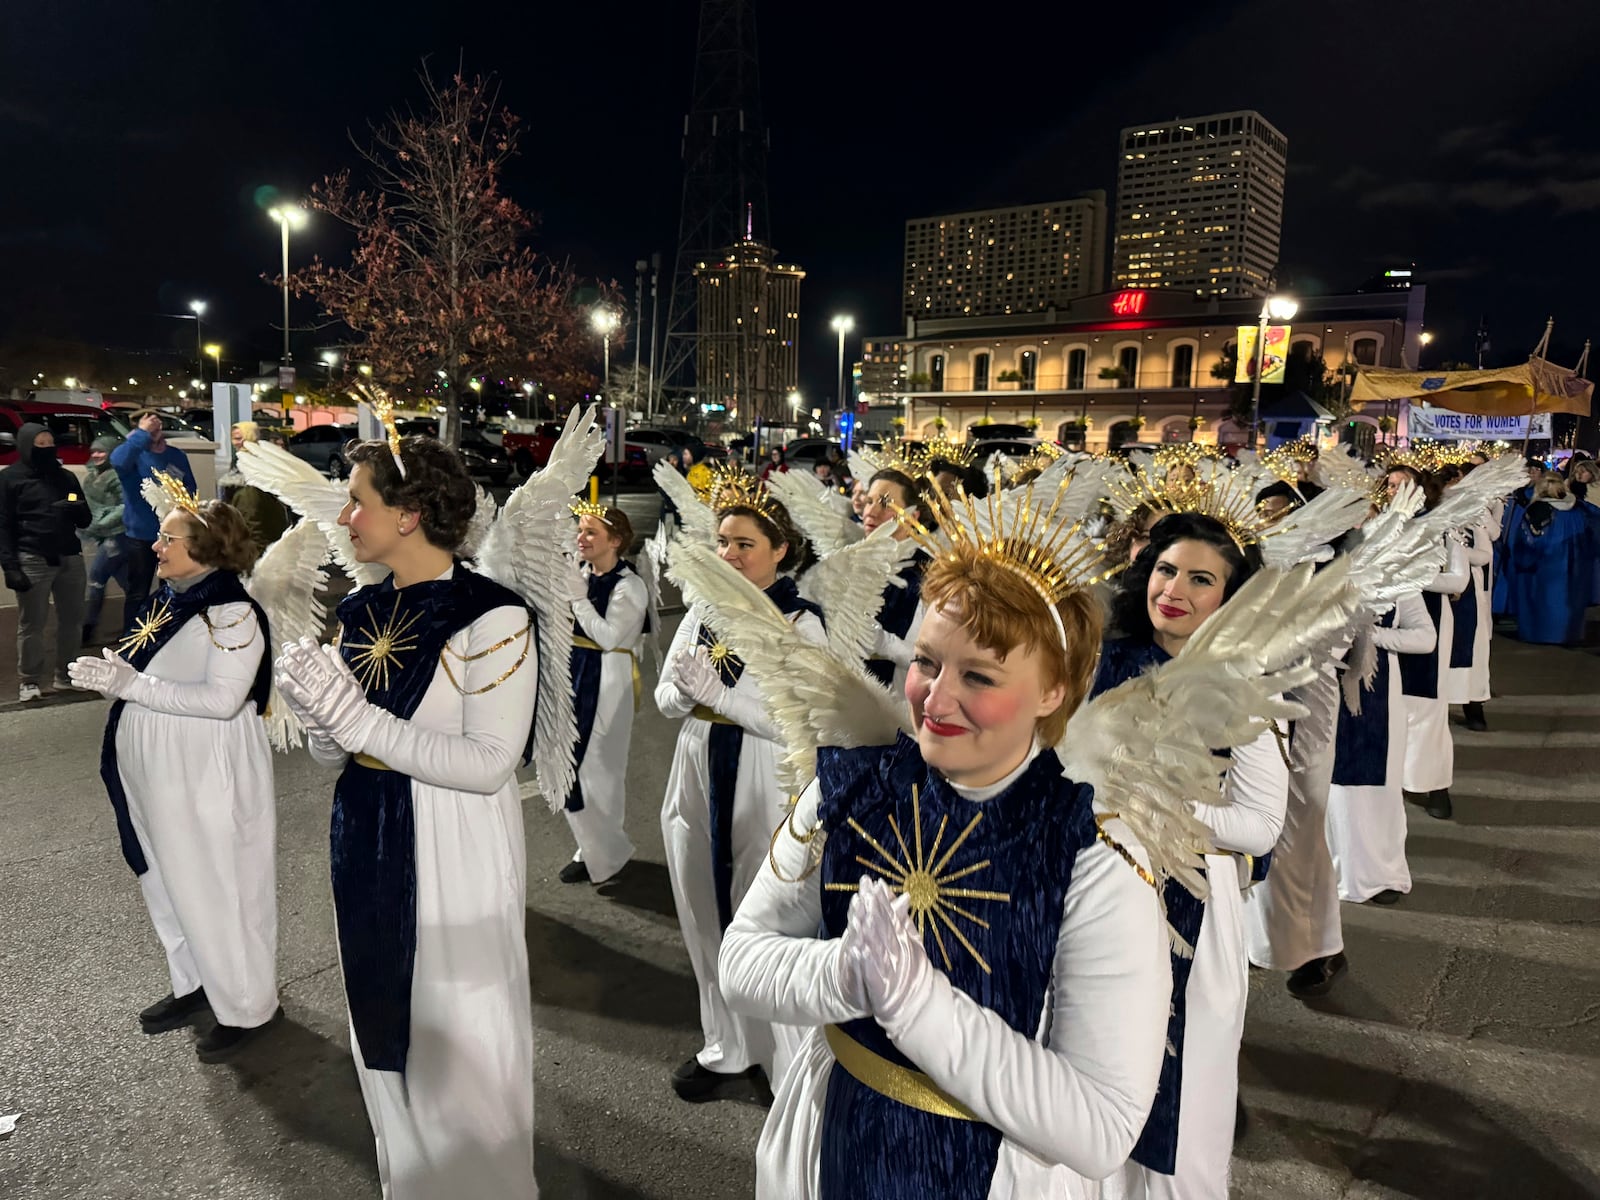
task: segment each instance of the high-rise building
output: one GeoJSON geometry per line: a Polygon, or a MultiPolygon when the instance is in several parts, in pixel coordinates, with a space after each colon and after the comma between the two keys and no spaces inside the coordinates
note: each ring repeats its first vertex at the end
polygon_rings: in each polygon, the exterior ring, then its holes
{"type": "Polygon", "coordinates": [[[697,287],[696,398],[706,412],[725,412],[743,424],[783,419],[788,395],[798,387],[799,290],[804,273],[798,266],[776,262],[771,248],[748,235],[723,251],[719,260],[697,262],[694,271],[697,287]]]}
{"type": "Polygon", "coordinates": [[[861,398],[888,399],[904,393],[910,386],[905,356],[904,339],[903,335],[889,338],[864,338],[862,344],[862,359],[854,365],[854,376],[857,384],[856,395],[861,398]]]}
{"type": "Polygon", "coordinates": [[[904,248],[903,315],[908,318],[937,319],[1043,312],[1103,288],[1106,199],[1103,191],[1091,191],[1067,200],[914,219],[906,223],[904,248]]]}
{"type": "Polygon", "coordinates": [[[1263,296],[1278,261],[1287,149],[1286,137],[1255,111],[1222,113],[1127,128],[1121,134],[1113,257],[1114,285],[1119,288],[1174,288],[1211,296],[1263,296]]]}

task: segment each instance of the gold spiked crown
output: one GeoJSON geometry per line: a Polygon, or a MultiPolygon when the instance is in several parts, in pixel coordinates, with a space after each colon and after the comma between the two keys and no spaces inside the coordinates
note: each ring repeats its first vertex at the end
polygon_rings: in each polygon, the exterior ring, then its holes
{"type": "Polygon", "coordinates": [[[733,507],[746,507],[771,520],[782,508],[759,479],[744,472],[740,467],[730,464],[719,464],[712,468],[712,479],[703,499],[713,510],[718,511],[733,507]]]}
{"type": "Polygon", "coordinates": [[[1168,475],[1174,467],[1183,466],[1197,468],[1201,462],[1218,460],[1223,456],[1220,448],[1206,443],[1186,442],[1164,446],[1154,453],[1152,467],[1157,474],[1168,475]]]}
{"type": "Polygon", "coordinates": [[[407,475],[401,454],[401,436],[398,431],[393,413],[394,406],[392,401],[385,398],[379,398],[371,400],[371,407],[384,429],[393,460],[402,478],[407,475]]]}
{"type": "Polygon", "coordinates": [[[1066,596],[1115,575],[1122,567],[1108,565],[1101,547],[1082,532],[1080,523],[1056,518],[1062,498],[1072,481],[1070,475],[1037,497],[1033,483],[1002,493],[997,470],[995,483],[984,501],[975,501],[958,483],[952,496],[935,480],[931,482],[931,502],[936,528],[930,530],[918,521],[914,510],[895,508],[903,527],[910,529],[910,537],[933,557],[955,562],[987,559],[1024,579],[1044,600],[1059,621],[1056,605],[1066,596]]]}
{"type": "Polygon", "coordinates": [[[1219,461],[1195,477],[1176,480],[1135,470],[1109,484],[1110,497],[1119,517],[1125,519],[1142,505],[1158,512],[1204,515],[1218,521],[1241,549],[1259,542],[1273,532],[1272,524],[1258,509],[1251,489],[1258,480],[1246,471],[1231,470],[1219,461]]]}
{"type": "Polygon", "coordinates": [[[1308,436],[1303,436],[1264,454],[1261,459],[1262,464],[1280,480],[1292,484],[1300,482],[1300,467],[1315,461],[1318,456],[1318,449],[1314,441],[1308,436]]]}
{"type": "Polygon", "coordinates": [[[949,462],[962,469],[972,466],[976,458],[976,448],[969,443],[957,443],[942,437],[936,437],[925,443],[926,462],[929,466],[935,460],[949,462]]]}
{"type": "Polygon", "coordinates": [[[885,440],[881,449],[861,451],[862,455],[872,466],[874,471],[889,470],[898,471],[915,481],[926,473],[931,456],[928,447],[902,439],[894,438],[885,440]]]}
{"type": "Polygon", "coordinates": [[[1400,449],[1381,447],[1375,461],[1385,471],[1402,466],[1407,466],[1425,472],[1434,472],[1444,466],[1465,464],[1478,449],[1476,445],[1461,443],[1445,443],[1417,438],[1408,448],[1400,449]]]}
{"type": "Polygon", "coordinates": [[[584,500],[570,505],[571,510],[575,517],[591,516],[609,525],[607,514],[608,510],[606,505],[594,501],[584,500]]]}
{"type": "Polygon", "coordinates": [[[180,479],[163,470],[155,470],[152,475],[172,504],[197,520],[204,527],[207,523],[200,510],[200,502],[198,496],[190,491],[180,479]]]}

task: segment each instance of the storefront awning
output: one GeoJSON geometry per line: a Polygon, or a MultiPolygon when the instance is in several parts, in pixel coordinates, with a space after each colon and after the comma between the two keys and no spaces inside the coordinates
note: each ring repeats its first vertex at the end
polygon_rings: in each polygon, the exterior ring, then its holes
{"type": "Polygon", "coordinates": [[[1488,416],[1524,416],[1537,413],[1564,413],[1588,416],[1594,385],[1571,370],[1535,356],[1521,365],[1499,369],[1420,372],[1374,367],[1360,367],[1352,388],[1351,403],[1358,410],[1371,403],[1385,404],[1397,400],[1422,400],[1437,408],[1488,416]]]}

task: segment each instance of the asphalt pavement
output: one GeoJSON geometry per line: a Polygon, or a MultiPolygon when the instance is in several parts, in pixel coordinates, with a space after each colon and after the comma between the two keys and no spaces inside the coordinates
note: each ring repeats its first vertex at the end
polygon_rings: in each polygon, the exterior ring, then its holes
{"type": "MultiPolygon", "coordinates": [[[[1590,653],[1529,647],[1497,640],[1489,733],[1457,731],[1456,819],[1446,823],[1409,811],[1415,891],[1396,907],[1343,906],[1352,972],[1314,1009],[1286,996],[1281,975],[1254,971],[1241,1084],[1252,1121],[1234,1159],[1237,1198],[1528,1197],[1549,1200],[1600,1195],[1600,736],[1600,687],[1590,653]]],[[[14,1133],[0,1137],[0,1199],[23,1200],[126,1198],[322,1200],[378,1196],[372,1145],[349,1056],[327,881],[327,826],[332,780],[300,751],[277,759],[280,984],[287,1022],[229,1066],[199,1065],[188,1029],[153,1038],[141,1034],[134,1013],[169,990],[160,954],[133,878],[122,863],[96,764],[106,705],[97,700],[0,713],[0,1116],[20,1113],[14,1133]]],[[[647,701],[636,725],[629,775],[629,830],[640,856],[615,883],[598,888],[555,880],[572,849],[564,821],[529,801],[527,929],[537,1043],[537,1169],[544,1196],[564,1200],[718,1200],[751,1195],[753,1147],[764,1113],[753,1101],[690,1106],[673,1097],[667,1076],[699,1046],[695,990],[673,912],[657,820],[676,731],[647,701]]]]}

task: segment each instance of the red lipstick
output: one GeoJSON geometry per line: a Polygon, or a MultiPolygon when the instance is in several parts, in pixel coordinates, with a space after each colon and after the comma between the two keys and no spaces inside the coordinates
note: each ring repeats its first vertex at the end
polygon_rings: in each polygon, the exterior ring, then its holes
{"type": "Polygon", "coordinates": [[[1184,609],[1162,604],[1158,604],[1157,609],[1160,614],[1169,619],[1178,619],[1187,615],[1184,609]]]}
{"type": "Polygon", "coordinates": [[[930,732],[939,737],[952,737],[968,732],[960,726],[946,724],[925,716],[923,720],[924,727],[930,732]]]}

